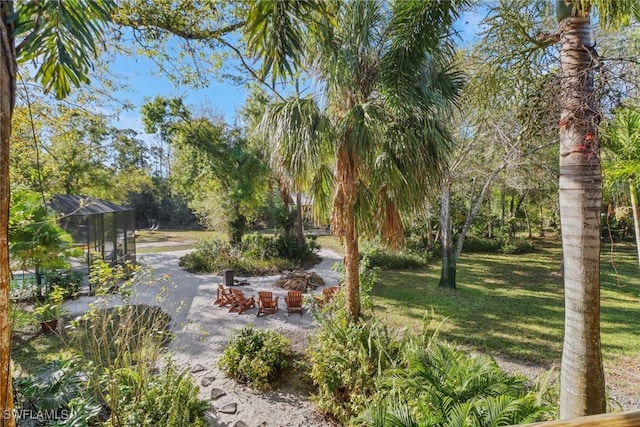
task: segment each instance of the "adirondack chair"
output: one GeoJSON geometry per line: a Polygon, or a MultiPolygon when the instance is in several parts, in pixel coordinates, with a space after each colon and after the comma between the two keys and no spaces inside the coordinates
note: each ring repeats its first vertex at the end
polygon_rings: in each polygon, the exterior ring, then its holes
{"type": "Polygon", "coordinates": [[[222,307],[233,304],[234,300],[232,296],[224,286],[225,285],[219,284],[217,290],[217,297],[213,304],[215,304],[221,307],[222,307]]]}
{"type": "Polygon", "coordinates": [[[278,309],[278,303],[279,297],[277,296],[274,298],[271,291],[259,291],[258,294],[259,298],[258,302],[259,308],[258,307],[257,318],[262,314],[274,314],[278,309]]]}
{"type": "Polygon", "coordinates": [[[254,296],[249,297],[245,297],[242,291],[238,289],[230,289],[232,297],[234,301],[229,311],[232,312],[236,312],[240,314],[251,308],[255,307],[255,300],[254,296]]]}
{"type": "Polygon", "coordinates": [[[288,314],[295,312],[299,312],[302,317],[303,312],[302,303],[303,298],[301,291],[289,290],[285,298],[285,302],[287,305],[287,310],[288,314]]]}
{"type": "Polygon", "coordinates": [[[334,287],[323,288],[322,291],[322,296],[314,296],[314,299],[319,306],[321,306],[327,302],[340,290],[340,286],[332,286],[334,287]]]}

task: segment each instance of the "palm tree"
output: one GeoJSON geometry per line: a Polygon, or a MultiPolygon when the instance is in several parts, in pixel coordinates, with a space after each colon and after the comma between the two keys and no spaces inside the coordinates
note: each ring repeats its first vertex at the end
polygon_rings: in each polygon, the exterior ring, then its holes
{"type": "MultiPolygon", "coordinates": [[[[346,304],[353,320],[360,317],[358,236],[380,234],[390,245],[397,245],[403,238],[401,213],[418,208],[428,187],[437,183],[449,150],[451,138],[444,124],[446,116],[457,97],[462,81],[461,74],[451,65],[455,53],[446,32],[454,20],[461,2],[397,2],[390,6],[378,1],[353,1],[337,6],[334,26],[309,33],[323,36],[309,39],[308,60],[312,72],[323,87],[324,114],[331,124],[331,150],[335,159],[335,189],[331,222],[332,233],[344,239],[346,304]]],[[[291,116],[281,116],[281,120],[290,120],[291,116]]]]}
{"type": "Polygon", "coordinates": [[[559,98],[561,105],[559,195],[564,267],[565,311],[565,329],[561,373],[560,418],[569,418],[606,412],[604,377],[600,341],[600,219],[602,186],[600,156],[597,128],[599,115],[594,102],[594,70],[598,65],[599,59],[591,39],[591,12],[594,7],[598,9],[601,25],[629,23],[631,16],[640,17],[640,7],[637,2],[610,0],[566,0],[556,2],[559,28],[560,53],[562,80],[559,98]]]}
{"type": "Polygon", "coordinates": [[[614,181],[624,179],[628,180],[634,223],[634,227],[639,263],[640,261],[640,214],[638,205],[637,180],[640,173],[640,112],[631,108],[622,108],[617,111],[612,122],[605,127],[603,146],[612,154],[611,159],[605,166],[605,176],[614,181]]]}
{"type": "MultiPolygon", "coordinates": [[[[4,413],[13,409],[10,360],[10,349],[11,345],[9,305],[10,275],[8,244],[8,234],[10,195],[9,170],[9,155],[12,115],[15,104],[18,61],[38,61],[36,77],[43,85],[46,93],[52,91],[60,99],[70,92],[72,85],[76,86],[88,81],[87,75],[91,66],[90,57],[97,54],[97,47],[101,42],[102,24],[109,19],[110,11],[114,5],[111,0],[70,0],[63,2],[20,2],[15,10],[13,1],[0,1],[0,236],[0,410],[4,413]]],[[[15,419],[1,417],[0,426],[15,426],[15,419]]]]}
{"type": "Polygon", "coordinates": [[[292,192],[296,192],[296,233],[298,249],[302,250],[304,242],[302,206],[302,191],[306,192],[313,197],[314,215],[316,219],[323,219],[327,217],[332,195],[333,181],[331,165],[332,155],[328,141],[332,132],[330,120],[321,110],[314,99],[297,96],[271,103],[266,109],[256,130],[270,146],[270,166],[278,177],[287,199],[292,192]]]}

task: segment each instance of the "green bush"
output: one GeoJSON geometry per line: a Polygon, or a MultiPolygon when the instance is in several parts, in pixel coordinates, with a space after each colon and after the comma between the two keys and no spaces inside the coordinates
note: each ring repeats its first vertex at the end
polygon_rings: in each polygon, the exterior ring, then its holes
{"type": "Polygon", "coordinates": [[[350,316],[341,305],[333,305],[331,312],[323,311],[323,315],[318,316],[319,327],[313,337],[307,350],[307,356],[311,364],[310,377],[318,389],[313,399],[319,409],[328,413],[345,423],[364,409],[376,391],[376,378],[393,365],[396,359],[398,348],[398,342],[392,339],[385,328],[374,320],[363,320],[356,323],[349,320],[350,316]]]}
{"type": "Polygon", "coordinates": [[[172,361],[168,361],[159,373],[150,377],[146,383],[134,373],[121,375],[118,412],[107,421],[104,426],[134,427],[141,426],[158,426],[179,427],[188,426],[203,427],[207,425],[205,414],[210,407],[209,403],[198,398],[199,389],[188,370],[178,370],[172,361]]]}
{"type": "Polygon", "coordinates": [[[226,374],[240,382],[257,389],[263,389],[268,388],[270,381],[278,371],[286,366],[286,357],[291,341],[273,330],[256,330],[251,325],[239,331],[235,338],[231,340],[225,349],[223,355],[219,361],[219,366],[226,374]]]}
{"type": "Polygon", "coordinates": [[[424,267],[427,263],[427,259],[424,257],[416,253],[404,250],[394,252],[393,250],[377,247],[371,247],[364,252],[369,259],[371,266],[387,270],[396,269],[407,269],[424,267]]]}
{"type": "Polygon", "coordinates": [[[245,235],[240,247],[233,247],[229,243],[213,240],[200,242],[194,251],[187,254],[180,258],[179,265],[189,271],[194,272],[220,272],[230,268],[240,275],[265,275],[276,274],[283,270],[292,270],[298,267],[297,261],[309,259],[318,247],[314,237],[308,238],[302,252],[298,251],[295,238],[281,236],[271,237],[257,234],[245,235]]]}
{"type": "Polygon", "coordinates": [[[80,286],[84,278],[84,275],[82,271],[76,271],[68,269],[70,270],[49,270],[43,271],[43,278],[49,290],[55,287],[61,288],[65,290],[66,295],[76,296],[80,290],[80,286]]]}
{"type": "Polygon", "coordinates": [[[503,241],[498,239],[492,239],[476,237],[467,237],[463,244],[463,252],[469,253],[486,252],[490,252],[495,253],[499,252],[503,244],[503,241]]]}

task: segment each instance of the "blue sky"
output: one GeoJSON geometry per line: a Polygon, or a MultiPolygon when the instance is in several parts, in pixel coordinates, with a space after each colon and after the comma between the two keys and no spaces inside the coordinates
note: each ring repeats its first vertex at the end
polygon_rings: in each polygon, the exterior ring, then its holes
{"type": "MultiPolygon", "coordinates": [[[[208,87],[196,89],[184,86],[177,87],[166,77],[159,73],[156,64],[149,58],[142,56],[132,57],[121,55],[109,64],[109,70],[125,79],[128,86],[127,90],[116,92],[116,97],[137,107],[133,110],[120,113],[120,119],[114,124],[118,127],[132,129],[142,134],[144,130],[140,116],[139,109],[146,99],[151,99],[156,96],[173,97],[182,97],[186,105],[197,109],[205,107],[221,114],[228,123],[233,123],[236,114],[243,105],[246,99],[246,94],[243,87],[226,82],[222,82],[212,79],[208,87]]],[[[456,30],[460,32],[462,39],[461,44],[472,43],[478,32],[483,16],[476,12],[465,12],[455,25],[456,30]]],[[[140,135],[144,139],[150,139],[152,136],[140,135]]]]}

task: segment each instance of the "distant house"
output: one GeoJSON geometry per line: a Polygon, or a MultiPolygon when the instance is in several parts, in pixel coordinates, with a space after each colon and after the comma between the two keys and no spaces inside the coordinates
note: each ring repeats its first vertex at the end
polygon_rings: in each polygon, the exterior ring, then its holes
{"type": "Polygon", "coordinates": [[[49,203],[50,208],[60,215],[59,224],[73,237],[74,245],[82,247],[85,251],[88,263],[97,257],[113,264],[122,263],[127,260],[135,261],[136,257],[135,228],[135,209],[90,197],[70,195],[57,195],[52,197],[49,203]]]}

